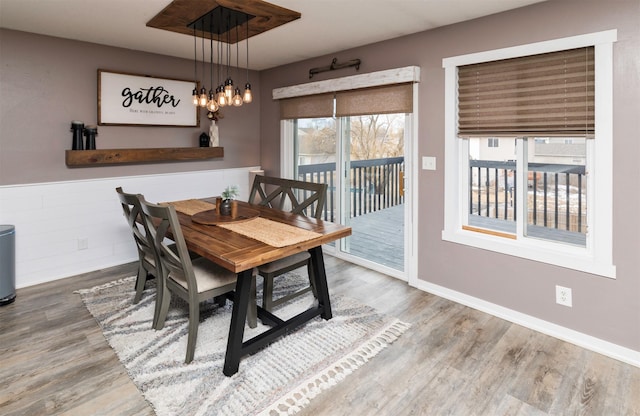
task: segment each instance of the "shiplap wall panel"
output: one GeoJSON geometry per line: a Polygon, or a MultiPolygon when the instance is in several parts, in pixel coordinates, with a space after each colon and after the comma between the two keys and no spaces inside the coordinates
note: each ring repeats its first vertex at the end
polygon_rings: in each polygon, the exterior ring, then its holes
{"type": "Polygon", "coordinates": [[[137,260],[137,252],[114,189],[121,185],[125,192],[142,193],[148,201],[155,202],[206,197],[219,195],[227,185],[238,185],[240,189],[240,199],[248,199],[250,187],[250,172],[261,168],[255,166],[243,168],[129,177],[120,177],[75,181],[5,186],[0,187],[0,224],[14,224],[16,231],[16,287],[21,288],[137,260]],[[78,244],[79,239],[88,239],[88,248],[80,250],[78,244]]]}

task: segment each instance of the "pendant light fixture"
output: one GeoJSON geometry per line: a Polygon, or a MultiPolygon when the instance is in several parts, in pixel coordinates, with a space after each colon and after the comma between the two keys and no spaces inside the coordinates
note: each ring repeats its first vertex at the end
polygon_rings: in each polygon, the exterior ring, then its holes
{"type": "MultiPolygon", "coordinates": [[[[239,82],[236,89],[229,74],[230,66],[230,47],[226,48],[226,61],[221,43],[231,43],[230,30],[243,31],[241,26],[246,24],[246,36],[236,37],[234,43],[246,39],[246,80],[244,92],[241,96],[242,104],[251,103],[253,98],[249,76],[249,37],[261,34],[285,24],[301,18],[301,13],[261,0],[213,1],[175,0],[166,0],[170,3],[147,22],[147,26],[182,34],[194,36],[194,81],[198,82],[197,73],[197,37],[208,37],[217,43],[216,63],[210,56],[210,65],[216,65],[217,75],[211,83],[207,100],[207,109],[213,108],[211,96],[215,97],[218,107],[240,103],[237,97],[242,84],[239,82]],[[203,8],[210,4],[214,8],[203,14],[203,8]],[[250,20],[253,30],[249,31],[250,20]],[[234,102],[230,101],[235,97],[234,102]]],[[[201,94],[196,83],[193,93],[194,105],[199,105],[201,94]]],[[[238,68],[237,72],[239,77],[242,71],[238,68]]],[[[206,78],[203,70],[202,79],[206,78]]],[[[203,54],[203,62],[207,61],[203,54]]]]}
{"type": "Polygon", "coordinates": [[[217,88],[217,99],[219,107],[223,107],[228,104],[224,90],[224,55],[226,47],[219,45],[220,52],[219,59],[219,84],[217,88]]]}
{"type": "Polygon", "coordinates": [[[194,106],[197,106],[199,102],[199,96],[197,88],[197,47],[196,28],[194,24],[193,37],[194,35],[194,80],[196,83],[193,90],[192,94],[193,98],[192,101],[194,106]]]}
{"type": "Polygon", "coordinates": [[[245,85],[245,88],[243,96],[243,102],[248,104],[252,102],[252,97],[251,86],[249,82],[249,20],[247,20],[246,25],[247,30],[246,43],[246,63],[247,81],[245,85]]]}
{"type": "MultiPolygon", "coordinates": [[[[237,107],[242,105],[243,103],[239,87],[234,88],[234,94],[232,98],[232,104],[237,107]]],[[[236,44],[236,67],[239,71],[239,41],[237,41],[236,44]]],[[[236,40],[239,39],[238,32],[238,27],[236,24],[236,40]]]]}
{"type": "Polygon", "coordinates": [[[200,107],[206,107],[208,99],[204,81],[205,73],[205,64],[204,41],[204,36],[202,39],[202,73],[203,79],[202,86],[200,90],[199,100],[198,105],[200,107]]]}
{"type": "MultiPolygon", "coordinates": [[[[219,107],[223,107],[227,105],[227,100],[224,89],[224,83],[222,80],[222,74],[223,66],[221,63],[220,68],[221,78],[221,82],[217,88],[217,99],[219,107]]],[[[223,59],[223,55],[224,51],[221,51],[221,55],[220,56],[221,60],[223,59]]]]}
{"type": "MultiPolygon", "coordinates": [[[[207,111],[208,109],[207,117],[210,119],[215,119],[215,114],[213,113],[218,112],[219,108],[213,88],[214,83],[213,82],[214,63],[213,54],[213,35],[210,38],[210,86],[207,105],[207,111]]],[[[210,30],[213,34],[213,18],[210,21],[210,30]]]]}
{"type": "MultiPolygon", "coordinates": [[[[231,55],[230,35],[230,31],[228,29],[227,34],[228,41],[227,42],[227,78],[224,85],[224,92],[228,104],[231,103],[233,96],[233,92],[234,86],[233,81],[230,75],[230,70],[231,60],[230,53],[231,55]]],[[[230,16],[229,18],[228,27],[232,26],[231,25],[230,16]]]]}
{"type": "Polygon", "coordinates": [[[194,44],[194,76],[197,81],[198,77],[197,62],[197,36],[202,37],[202,85],[198,93],[197,85],[193,92],[193,104],[207,109],[209,118],[212,118],[214,113],[224,106],[240,106],[244,103],[252,102],[251,86],[249,82],[249,50],[248,46],[249,28],[249,20],[255,17],[243,11],[231,9],[223,6],[218,6],[187,26],[193,28],[194,44]],[[243,96],[239,86],[235,88],[231,73],[231,42],[236,43],[236,71],[240,74],[239,55],[240,27],[246,23],[246,46],[247,80],[243,96]],[[210,70],[209,84],[210,88],[208,94],[205,85],[205,65],[206,59],[204,41],[205,36],[210,38],[210,54],[209,58],[210,70]],[[218,87],[214,88],[214,66],[218,66],[218,76],[220,83],[218,87]],[[213,40],[217,41],[216,56],[214,60],[213,40]],[[232,30],[235,30],[235,38],[232,37],[232,30]],[[226,47],[221,47],[220,43],[226,43],[226,47]],[[222,72],[226,70],[226,79],[222,72]]]}
{"type": "MultiPolygon", "coordinates": [[[[261,0],[218,1],[170,0],[169,4],[147,22],[147,26],[186,35],[194,35],[194,74],[193,105],[206,108],[210,119],[218,118],[215,113],[223,106],[236,106],[251,103],[253,98],[249,78],[249,37],[261,34],[292,21],[301,18],[301,13],[261,0]],[[246,39],[246,79],[244,94],[240,94],[240,83],[235,87],[230,75],[231,55],[231,32],[234,28],[236,30],[234,44],[246,39]],[[208,96],[205,87],[205,70],[206,58],[204,48],[204,37],[210,38],[210,81],[208,96]],[[203,38],[202,51],[202,80],[198,79],[197,61],[198,57],[197,37],[203,38]],[[202,8],[209,4],[214,7],[202,15],[202,8]],[[242,25],[246,25],[246,36],[239,37],[242,25]],[[214,60],[213,45],[216,41],[216,52],[214,60]],[[252,21],[252,32],[249,31],[249,21],[252,21]],[[225,50],[223,43],[227,43],[225,50]]],[[[239,45],[236,45],[236,71],[239,78],[242,72],[239,66],[239,45]]]]}

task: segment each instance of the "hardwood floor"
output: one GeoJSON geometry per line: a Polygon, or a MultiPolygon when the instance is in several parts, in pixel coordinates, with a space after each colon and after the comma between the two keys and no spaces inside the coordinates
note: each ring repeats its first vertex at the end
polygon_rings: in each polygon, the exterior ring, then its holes
{"type": "MultiPolygon", "coordinates": [[[[410,287],[404,282],[325,256],[331,294],[353,297],[413,325],[400,339],[338,385],[315,398],[300,414],[305,415],[567,415],[640,415],[640,369],[410,287]]],[[[73,291],[135,274],[136,264],[129,264],[19,290],[15,303],[0,308],[0,415],[153,415],[152,410],[135,387],[104,338],[96,322],[73,291]]]]}

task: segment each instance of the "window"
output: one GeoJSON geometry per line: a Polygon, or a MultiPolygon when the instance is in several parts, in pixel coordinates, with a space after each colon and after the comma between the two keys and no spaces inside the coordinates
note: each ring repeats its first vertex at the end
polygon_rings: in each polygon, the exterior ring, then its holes
{"type": "Polygon", "coordinates": [[[505,142],[514,143],[501,152],[485,151],[479,144],[485,139],[469,138],[469,168],[468,172],[469,206],[466,229],[490,230],[509,238],[515,237],[517,233],[518,213],[517,196],[521,192],[524,205],[522,219],[525,226],[523,236],[586,247],[587,215],[587,180],[585,159],[573,159],[573,152],[585,155],[587,144],[584,138],[568,139],[577,143],[569,145],[559,138],[548,138],[549,143],[523,138],[503,138],[505,142]],[[526,180],[518,187],[518,165],[524,169],[526,180]],[[524,148],[518,153],[517,148],[524,148]]]}
{"type": "Polygon", "coordinates": [[[612,263],[611,208],[612,74],[612,46],[616,39],[615,30],[593,34],[444,59],[446,84],[445,201],[445,225],[442,236],[445,240],[609,277],[615,277],[615,268],[612,263]]]}
{"type": "Polygon", "coordinates": [[[496,148],[499,147],[499,139],[497,138],[488,138],[488,147],[492,148],[496,148]]]}

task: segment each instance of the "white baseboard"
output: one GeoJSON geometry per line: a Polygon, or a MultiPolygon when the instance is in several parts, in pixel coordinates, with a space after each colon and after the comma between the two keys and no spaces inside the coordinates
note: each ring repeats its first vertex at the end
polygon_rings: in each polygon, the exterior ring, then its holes
{"type": "Polygon", "coordinates": [[[528,328],[573,344],[640,368],[640,352],[573,330],[489,302],[431,283],[417,279],[410,279],[410,285],[424,291],[461,304],[528,328]]]}

